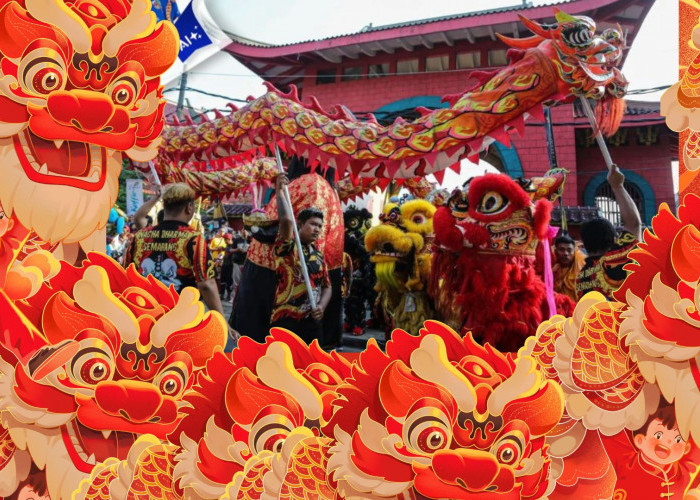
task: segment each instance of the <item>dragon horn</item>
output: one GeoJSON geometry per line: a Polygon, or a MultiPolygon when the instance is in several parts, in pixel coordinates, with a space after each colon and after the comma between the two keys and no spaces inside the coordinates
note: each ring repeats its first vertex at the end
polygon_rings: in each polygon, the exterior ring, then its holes
{"type": "Polygon", "coordinates": [[[539,36],[547,39],[551,38],[551,34],[550,30],[545,28],[538,23],[527,18],[521,14],[518,14],[518,16],[527,29],[539,36]]]}
{"type": "Polygon", "coordinates": [[[555,7],[554,9],[555,13],[555,18],[559,23],[572,22],[576,22],[577,18],[555,7]]]}
{"type": "Polygon", "coordinates": [[[496,36],[510,47],[515,48],[522,49],[526,49],[533,48],[537,46],[542,42],[542,38],[537,35],[525,38],[518,38],[518,39],[505,36],[499,33],[496,33],[496,36]]]}

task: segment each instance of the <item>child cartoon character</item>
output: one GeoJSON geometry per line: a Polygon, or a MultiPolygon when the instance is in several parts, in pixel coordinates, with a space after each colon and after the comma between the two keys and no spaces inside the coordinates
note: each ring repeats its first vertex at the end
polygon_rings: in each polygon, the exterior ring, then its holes
{"type": "Polygon", "coordinates": [[[6,500],[51,500],[47,488],[45,471],[39,470],[34,464],[32,467],[26,479],[20,483],[14,493],[6,498],[6,500]]]}
{"type": "Polygon", "coordinates": [[[624,431],[612,437],[604,438],[603,442],[617,474],[617,482],[613,498],[679,500],[685,498],[684,494],[700,465],[700,450],[690,441],[686,442],[678,430],[675,413],[675,407],[662,399],[656,412],[652,414],[641,428],[632,432],[624,431]]]}

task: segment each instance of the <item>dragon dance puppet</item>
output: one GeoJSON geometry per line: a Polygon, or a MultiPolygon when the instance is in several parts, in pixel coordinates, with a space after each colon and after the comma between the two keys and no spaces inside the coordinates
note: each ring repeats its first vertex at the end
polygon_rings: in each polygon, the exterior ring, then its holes
{"type": "Polygon", "coordinates": [[[88,478],[97,463],[110,459],[124,460],[140,435],[149,434],[156,440],[164,440],[177,426],[182,417],[182,395],[194,383],[196,370],[203,368],[216,349],[223,349],[227,331],[224,319],[216,312],[205,312],[196,288],[185,288],[180,295],[151,277],[143,279],[131,265],[126,271],[103,254],[91,253],[80,268],[61,262],[59,272],[30,297],[13,304],[0,290],[0,331],[3,337],[0,352],[0,418],[7,433],[3,442],[3,461],[0,475],[1,495],[9,495],[26,475],[32,462],[45,473],[50,496],[53,500],[70,499],[81,480],[88,478]]]}
{"type": "Polygon", "coordinates": [[[436,209],[431,203],[424,200],[415,199],[398,204],[390,203],[385,206],[379,225],[371,228],[365,235],[365,247],[375,268],[378,295],[375,307],[385,318],[384,324],[390,329],[399,328],[417,331],[425,321],[433,316],[432,304],[425,290],[429,279],[431,263],[430,245],[433,235],[433,216],[436,209]]]}
{"type": "MultiPolygon", "coordinates": [[[[442,318],[457,329],[471,331],[479,341],[488,342],[501,350],[515,352],[527,337],[534,334],[539,324],[550,316],[544,280],[536,273],[535,256],[538,240],[545,243],[552,204],[547,200],[556,194],[563,181],[563,172],[556,173],[521,183],[503,174],[489,174],[471,179],[463,190],[456,190],[445,205],[437,210],[434,217],[435,247],[430,285],[430,293],[442,318]]],[[[559,295],[554,299],[562,313],[569,314],[574,304],[566,297],[559,295]]]]}
{"type": "Polygon", "coordinates": [[[164,104],[159,77],[176,59],[179,48],[178,32],[170,22],[157,22],[148,0],[12,0],[3,2],[0,11],[0,149],[0,285],[11,297],[39,287],[47,269],[31,261],[22,267],[18,264],[37,248],[50,251],[58,258],[74,264],[88,252],[105,248],[105,229],[110,209],[116,200],[123,153],[140,162],[156,157],[161,140],[164,104]]]}

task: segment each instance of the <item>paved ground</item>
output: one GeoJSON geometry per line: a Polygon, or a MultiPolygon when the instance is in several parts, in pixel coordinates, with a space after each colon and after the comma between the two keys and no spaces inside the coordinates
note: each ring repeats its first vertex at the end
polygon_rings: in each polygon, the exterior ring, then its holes
{"type": "MultiPolygon", "coordinates": [[[[363,336],[356,336],[350,333],[343,333],[342,346],[339,350],[346,352],[359,352],[365,349],[367,341],[371,338],[375,338],[382,348],[384,345],[384,332],[382,331],[369,329],[363,336]]],[[[228,319],[231,313],[232,307],[232,301],[227,301],[222,303],[223,309],[225,314],[225,318],[228,319]]]]}

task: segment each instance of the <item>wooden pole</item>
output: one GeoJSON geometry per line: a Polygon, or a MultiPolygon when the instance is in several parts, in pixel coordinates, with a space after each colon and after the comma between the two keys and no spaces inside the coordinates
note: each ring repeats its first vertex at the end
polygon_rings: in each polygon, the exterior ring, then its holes
{"type": "MultiPolygon", "coordinates": [[[[301,268],[309,299],[312,311],[317,305],[312,289],[307,267],[299,234],[293,207],[292,205],[287,186],[285,186],[282,195],[283,193],[282,199],[278,199],[276,203],[284,203],[287,205],[287,209],[292,219],[292,223],[295,240],[301,268]]],[[[278,145],[275,143],[275,155],[279,173],[283,174],[284,170],[278,145]]]]}
{"type": "Polygon", "coordinates": [[[585,97],[581,95],[580,99],[584,112],[588,119],[595,134],[596,140],[603,156],[609,171],[612,169],[613,162],[606,144],[602,135],[597,125],[593,111],[585,97]]]}

